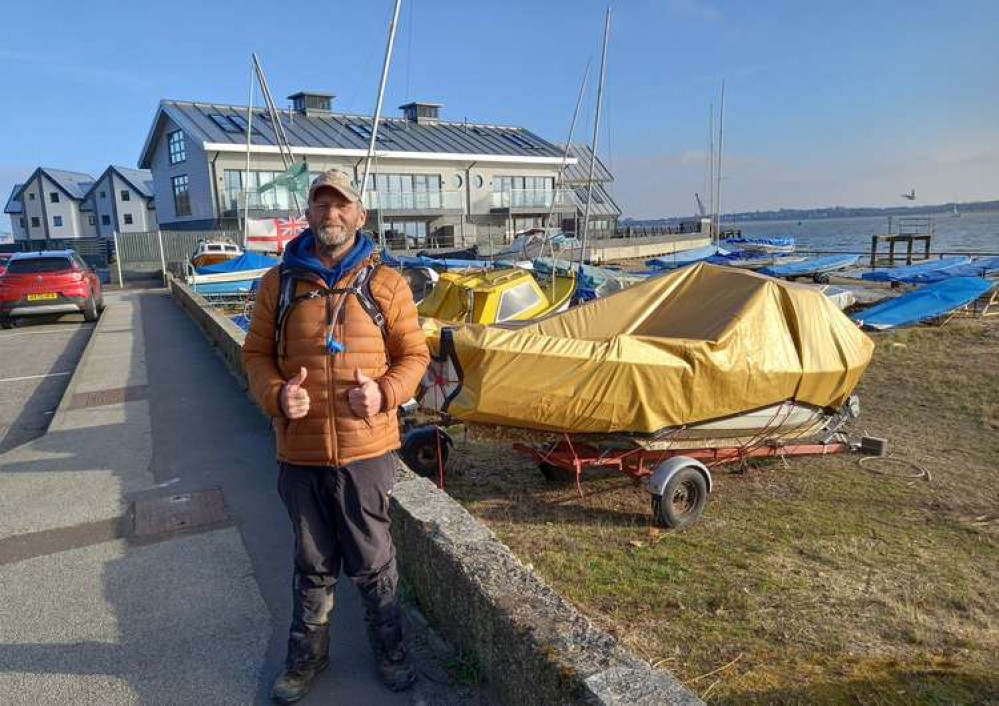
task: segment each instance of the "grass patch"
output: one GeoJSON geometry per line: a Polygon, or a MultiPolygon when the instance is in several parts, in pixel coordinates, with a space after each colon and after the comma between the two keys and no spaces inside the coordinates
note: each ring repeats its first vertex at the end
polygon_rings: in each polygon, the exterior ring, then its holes
{"type": "Polygon", "coordinates": [[[648,497],[625,477],[609,472],[586,472],[582,500],[571,486],[550,486],[532,464],[502,446],[459,442],[463,469],[448,481],[448,491],[494,530],[511,548],[594,621],[651,663],[671,672],[712,703],[809,704],[911,704],[999,703],[999,325],[999,321],[955,321],[943,328],[920,328],[876,336],[875,360],[858,389],[864,409],[853,433],[888,437],[892,455],[912,459],[931,472],[932,482],[874,474],[859,467],[855,456],[800,458],[754,464],[745,474],[720,473],[703,519],[683,533],[661,531],[651,525],[648,497]]]}

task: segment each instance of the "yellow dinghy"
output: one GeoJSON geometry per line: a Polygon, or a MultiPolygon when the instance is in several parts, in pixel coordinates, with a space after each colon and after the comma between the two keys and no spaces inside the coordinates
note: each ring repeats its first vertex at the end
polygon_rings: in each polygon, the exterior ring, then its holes
{"type": "Polygon", "coordinates": [[[431,293],[418,304],[418,311],[421,316],[449,322],[468,322],[487,324],[535,319],[551,313],[563,311],[568,308],[576,283],[574,273],[539,276],[518,267],[470,272],[443,272],[431,293]]]}

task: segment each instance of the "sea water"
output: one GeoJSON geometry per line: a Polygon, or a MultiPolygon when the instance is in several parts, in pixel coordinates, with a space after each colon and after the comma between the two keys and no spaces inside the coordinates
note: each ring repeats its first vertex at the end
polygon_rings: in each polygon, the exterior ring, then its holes
{"type": "MultiPolygon", "coordinates": [[[[888,233],[888,219],[884,216],[833,218],[782,221],[722,222],[722,229],[739,228],[744,236],[794,236],[798,250],[837,251],[867,253],[871,250],[871,235],[888,233]]],[[[951,214],[939,214],[932,216],[935,222],[935,234],[931,243],[931,252],[975,252],[999,254],[999,211],[961,213],[958,217],[951,214]]],[[[887,245],[882,243],[878,248],[887,253],[887,245]]],[[[916,243],[913,248],[921,252],[921,245],[916,243]]]]}

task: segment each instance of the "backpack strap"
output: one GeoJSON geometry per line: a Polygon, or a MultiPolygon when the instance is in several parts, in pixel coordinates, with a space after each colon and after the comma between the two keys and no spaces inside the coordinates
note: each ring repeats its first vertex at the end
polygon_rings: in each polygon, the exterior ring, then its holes
{"type": "MultiPolygon", "coordinates": [[[[312,290],[302,295],[295,296],[296,272],[291,268],[283,266],[279,267],[279,290],[274,325],[275,342],[280,341],[285,322],[293,305],[303,300],[338,295],[345,297],[350,294],[354,294],[362,308],[379,328],[384,339],[387,337],[387,321],[371,290],[370,281],[375,272],[382,266],[382,262],[376,261],[360,269],[348,287],[323,290],[312,290]]],[[[340,306],[337,306],[337,313],[335,319],[339,317],[340,306]]]]}

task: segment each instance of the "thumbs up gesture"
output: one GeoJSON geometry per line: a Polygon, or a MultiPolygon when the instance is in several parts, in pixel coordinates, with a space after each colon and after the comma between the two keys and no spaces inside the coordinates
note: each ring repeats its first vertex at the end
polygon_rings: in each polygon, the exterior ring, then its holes
{"type": "Polygon", "coordinates": [[[306,416],[310,407],[310,399],[307,391],[303,386],[307,376],[307,371],[306,367],[301,367],[298,375],[287,381],[281,389],[279,401],[283,412],[290,419],[298,419],[306,416]]]}
{"type": "Polygon", "coordinates": [[[348,392],[348,401],[351,409],[358,417],[367,418],[379,412],[383,402],[381,390],[376,382],[362,373],[359,369],[355,369],[354,379],[357,386],[352,388],[348,392]]]}

